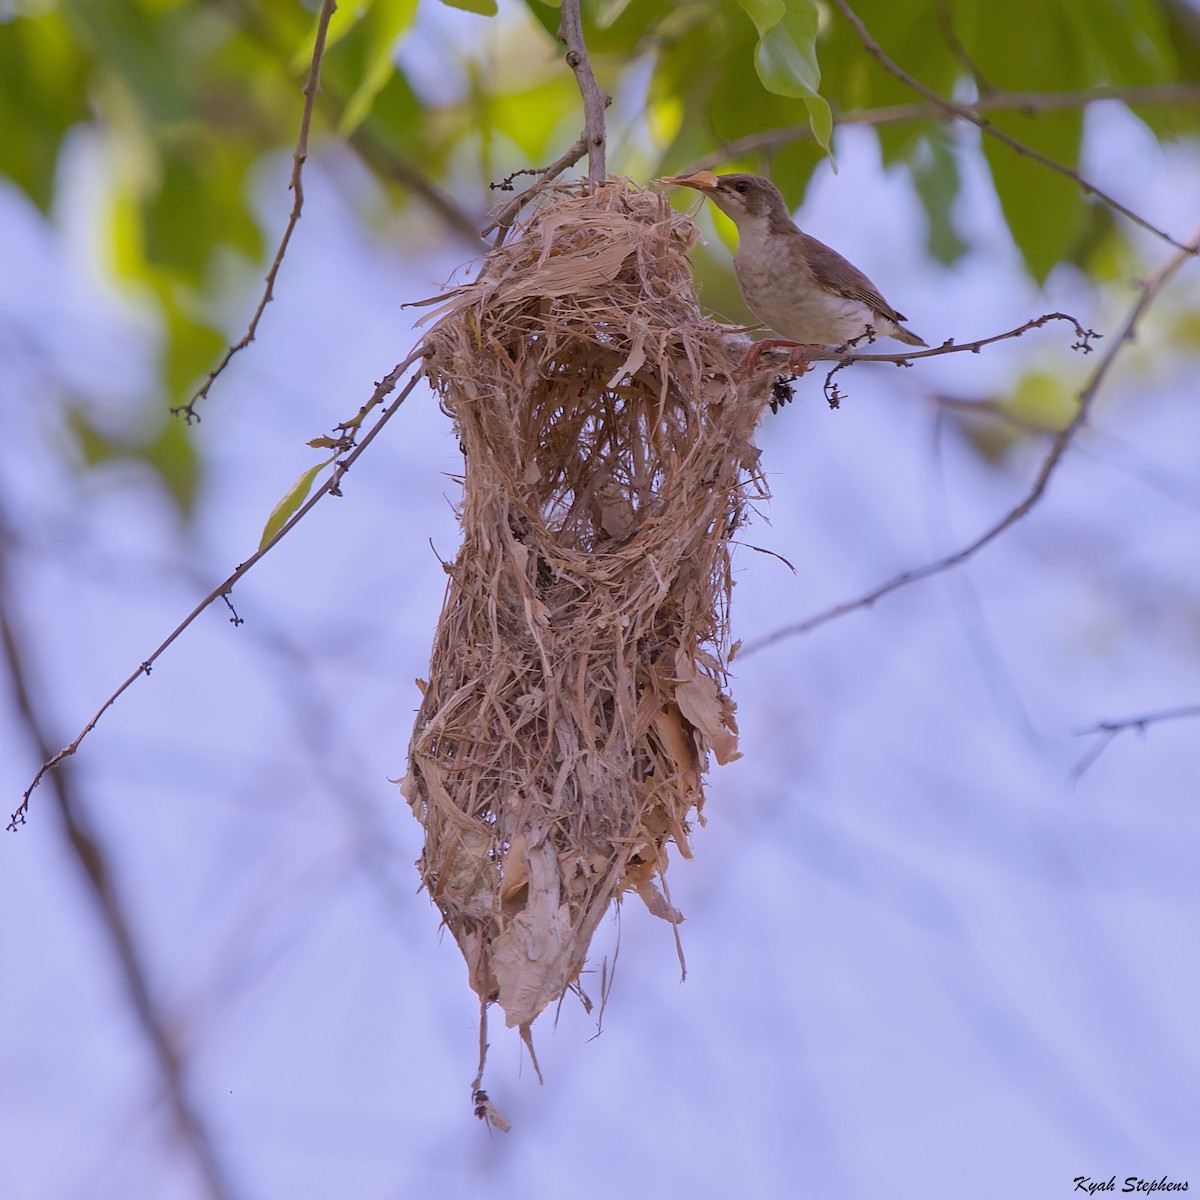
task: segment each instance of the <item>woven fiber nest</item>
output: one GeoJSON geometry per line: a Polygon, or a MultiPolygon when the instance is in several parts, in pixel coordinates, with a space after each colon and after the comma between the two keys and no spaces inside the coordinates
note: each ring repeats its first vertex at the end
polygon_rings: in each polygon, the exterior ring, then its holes
{"type": "Polygon", "coordinates": [[[430,378],[456,427],[466,461],[460,515],[464,541],[452,565],[401,788],[426,834],[419,874],[465,957],[472,987],[485,1005],[495,1001],[527,1040],[536,1015],[578,981],[593,933],[611,901],[635,890],[657,917],[682,921],[661,888],[671,841],[689,858],[689,829],[704,805],[703,779],[710,753],[722,764],[737,756],[736,709],[726,690],[731,539],[751,495],[765,495],[751,438],[770,389],[740,370],[745,341],[700,314],[686,251],[696,235],[691,223],[658,196],[623,180],[591,190],[581,185],[547,187],[534,215],[484,261],[480,274],[434,313],[425,344],[430,378]]]}

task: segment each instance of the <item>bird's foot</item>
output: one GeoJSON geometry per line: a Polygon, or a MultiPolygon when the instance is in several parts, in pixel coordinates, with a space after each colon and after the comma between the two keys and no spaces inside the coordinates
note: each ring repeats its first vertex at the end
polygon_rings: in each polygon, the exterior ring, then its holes
{"type": "Polygon", "coordinates": [[[744,364],[747,369],[753,369],[762,353],[768,350],[789,348],[788,367],[798,376],[803,375],[812,366],[808,361],[808,356],[826,351],[828,347],[821,345],[799,343],[786,339],[763,339],[754,343],[745,356],[744,364]]]}

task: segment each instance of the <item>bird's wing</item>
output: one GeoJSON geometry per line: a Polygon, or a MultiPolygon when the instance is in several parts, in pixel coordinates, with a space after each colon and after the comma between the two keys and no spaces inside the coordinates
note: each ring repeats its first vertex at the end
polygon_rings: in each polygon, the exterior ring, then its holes
{"type": "Polygon", "coordinates": [[[837,252],[812,236],[800,231],[809,265],[818,283],[828,291],[862,303],[875,312],[898,324],[907,319],[888,303],[868,277],[837,252]]]}

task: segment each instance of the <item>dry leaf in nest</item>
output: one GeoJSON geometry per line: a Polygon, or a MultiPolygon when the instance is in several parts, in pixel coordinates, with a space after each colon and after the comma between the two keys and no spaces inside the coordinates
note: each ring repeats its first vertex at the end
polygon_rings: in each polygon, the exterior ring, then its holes
{"type": "Polygon", "coordinates": [[[740,343],[700,313],[686,252],[695,232],[665,201],[626,182],[610,182],[593,193],[577,186],[547,188],[542,206],[510,241],[487,256],[479,276],[436,311],[426,341],[432,381],[457,428],[466,461],[460,517],[464,541],[453,565],[410,748],[404,793],[425,831],[421,876],[467,960],[471,985],[484,1002],[496,1001],[525,1037],[538,1014],[578,980],[594,930],[612,900],[632,889],[661,918],[683,920],[659,889],[671,840],[688,855],[689,820],[703,808],[702,776],[711,750],[722,763],[736,757],[734,706],[726,691],[731,536],[741,520],[748,485],[764,495],[751,435],[769,393],[739,378],[740,343]]]}

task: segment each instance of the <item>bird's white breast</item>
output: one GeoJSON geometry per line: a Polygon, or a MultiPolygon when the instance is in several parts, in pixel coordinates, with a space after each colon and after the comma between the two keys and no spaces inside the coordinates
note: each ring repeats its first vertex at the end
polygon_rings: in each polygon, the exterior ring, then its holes
{"type": "Polygon", "coordinates": [[[795,260],[789,255],[774,254],[754,238],[743,238],[734,264],[737,281],[747,304],[759,319],[781,337],[797,342],[820,345],[838,345],[862,335],[870,325],[879,333],[888,333],[881,325],[891,325],[859,301],[835,295],[820,288],[808,270],[797,271],[795,260]]]}

